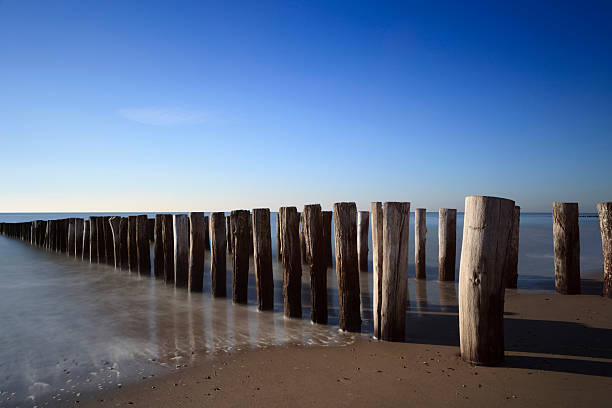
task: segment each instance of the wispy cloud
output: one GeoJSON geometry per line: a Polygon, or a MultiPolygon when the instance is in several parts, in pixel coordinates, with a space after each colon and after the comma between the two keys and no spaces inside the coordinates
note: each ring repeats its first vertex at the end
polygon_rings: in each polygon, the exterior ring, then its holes
{"type": "Polygon", "coordinates": [[[144,124],[165,126],[180,125],[187,125],[204,123],[210,120],[211,114],[203,110],[180,108],[182,107],[141,107],[139,108],[126,108],[118,110],[118,114],[124,118],[144,124]]]}

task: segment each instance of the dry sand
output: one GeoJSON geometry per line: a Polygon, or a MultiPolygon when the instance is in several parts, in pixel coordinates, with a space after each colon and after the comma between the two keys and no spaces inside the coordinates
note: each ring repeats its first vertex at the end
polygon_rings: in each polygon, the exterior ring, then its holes
{"type": "Polygon", "coordinates": [[[593,295],[564,296],[555,294],[521,294],[507,290],[505,328],[506,360],[503,365],[491,367],[476,366],[463,362],[458,355],[458,319],[456,310],[448,312],[427,312],[409,311],[407,321],[410,338],[404,343],[392,343],[364,340],[346,347],[301,347],[295,346],[246,351],[216,356],[207,363],[179,370],[163,378],[148,379],[111,392],[101,393],[77,406],[100,407],[131,406],[154,407],[305,406],[466,406],[493,406],[612,407],[612,300],[593,295]]]}

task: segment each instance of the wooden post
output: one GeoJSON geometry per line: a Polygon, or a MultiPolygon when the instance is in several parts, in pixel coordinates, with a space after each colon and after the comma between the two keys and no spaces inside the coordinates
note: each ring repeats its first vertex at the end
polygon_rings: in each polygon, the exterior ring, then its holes
{"type": "Polygon", "coordinates": [[[189,291],[198,292],[202,292],[203,288],[204,261],[205,259],[205,240],[204,236],[205,228],[205,218],[203,212],[189,212],[189,229],[190,233],[189,248],[189,266],[188,285],[189,291]]]}
{"type": "Polygon", "coordinates": [[[259,310],[272,310],[274,301],[274,285],[272,263],[271,232],[270,225],[270,210],[266,208],[253,209],[252,215],[254,258],[254,262],[257,291],[257,301],[259,310]]]}
{"type": "Polygon", "coordinates": [[[137,216],[128,216],[128,268],[130,272],[135,273],[138,271],[138,257],[137,234],[137,216]]]}
{"type": "Polygon", "coordinates": [[[90,231],[90,263],[98,263],[98,244],[97,240],[98,236],[97,231],[97,220],[95,216],[89,217],[90,231]]]}
{"type": "Polygon", "coordinates": [[[359,211],[357,221],[357,239],[358,257],[359,271],[368,271],[368,250],[369,252],[368,243],[369,221],[369,211],[359,211]]]}
{"type": "Polygon", "coordinates": [[[296,207],[281,207],[280,211],[282,250],[283,279],[284,315],[287,317],[294,317],[301,318],[302,314],[301,305],[301,250],[299,234],[299,216],[296,207]]]}
{"type": "Polygon", "coordinates": [[[380,321],[380,339],[390,341],[403,341],[405,337],[405,321],[406,309],[409,254],[408,250],[409,242],[409,230],[410,202],[385,202],[383,209],[383,261],[382,294],[380,321]]]}
{"type": "Polygon", "coordinates": [[[162,233],[164,252],[164,278],[166,283],[174,283],[174,238],[173,215],[169,214],[163,214],[162,221],[162,233]]]}
{"type": "Polygon", "coordinates": [[[314,323],[327,324],[328,319],[327,296],[327,282],[326,261],[323,256],[322,224],[321,207],[319,204],[305,205],[302,215],[304,237],[306,249],[306,258],[309,262],[310,271],[311,293],[311,321],[314,323]]]}
{"type": "Polygon", "coordinates": [[[339,311],[339,322],[341,330],[350,331],[360,331],[361,324],[360,307],[360,294],[359,275],[357,255],[357,235],[356,220],[357,212],[355,203],[345,203],[334,203],[334,231],[336,262],[336,271],[338,283],[339,311]]]}
{"type": "Polygon", "coordinates": [[[323,258],[325,262],[326,267],[332,267],[333,265],[332,235],[332,211],[321,211],[322,229],[323,253],[323,258]]]}
{"type": "Polygon", "coordinates": [[[114,262],[115,269],[119,269],[121,265],[120,240],[120,229],[121,217],[117,216],[109,217],[109,223],[111,231],[112,236],[113,248],[113,254],[112,258],[114,262]]]}
{"type": "Polygon", "coordinates": [[[137,252],[137,258],[139,275],[150,276],[151,272],[149,233],[147,228],[149,223],[147,215],[138,215],[136,221],[136,228],[137,252]]]}
{"type": "Polygon", "coordinates": [[[504,309],[504,266],[513,217],[514,201],[495,197],[469,196],[465,201],[464,229],[459,278],[459,324],[461,357],[466,361],[478,364],[491,364],[503,361],[504,355],[503,315],[504,309]]]}
{"type": "Polygon", "coordinates": [[[577,203],[565,203],[555,202],[553,205],[553,225],[554,247],[555,273],[555,282],[557,292],[564,294],[580,294],[581,290],[580,273],[580,244],[578,218],[579,212],[577,203]]]}
{"type": "Polygon", "coordinates": [[[299,228],[300,244],[301,259],[302,263],[307,264],[309,264],[309,260],[307,258],[306,243],[304,235],[305,234],[304,229],[304,216],[303,212],[298,212],[298,213],[300,220],[299,228]]]}
{"type": "Polygon", "coordinates": [[[155,232],[154,234],[155,226],[155,218],[150,218],[152,219],[147,218],[147,235],[150,242],[153,242],[155,238],[155,232]]]}
{"type": "Polygon", "coordinates": [[[155,237],[154,242],[154,276],[159,279],[163,279],[165,275],[164,274],[164,262],[163,227],[163,214],[155,214],[155,224],[154,233],[155,237]]]}
{"type": "Polygon", "coordinates": [[[519,241],[520,219],[520,206],[515,206],[513,210],[513,216],[507,252],[507,259],[505,265],[504,277],[505,283],[505,288],[517,288],[518,272],[518,261],[519,241]]]}
{"type": "Polygon", "coordinates": [[[603,296],[605,297],[612,298],[612,202],[606,202],[597,204],[600,226],[602,245],[603,265],[604,269],[603,278],[603,296]]]}
{"type": "Polygon", "coordinates": [[[104,229],[105,245],[106,259],[106,263],[111,266],[115,266],[114,253],[114,249],[113,236],[110,221],[110,217],[108,216],[103,217],[104,229]]]}
{"type": "Polygon", "coordinates": [[[81,218],[75,218],[75,257],[82,260],[83,254],[83,240],[84,224],[84,220],[81,218]]]}
{"type": "Polygon", "coordinates": [[[69,218],[68,221],[68,231],[67,252],[68,256],[75,256],[75,219],[73,218],[69,218]]]}
{"type": "Polygon", "coordinates": [[[210,215],[211,244],[210,253],[210,266],[211,292],[214,297],[223,297],[227,296],[226,284],[225,283],[227,266],[225,252],[227,248],[227,244],[225,230],[225,212],[215,212],[210,215]]]}
{"type": "Polygon", "coordinates": [[[253,229],[252,218],[250,215],[248,219],[249,227],[249,256],[253,255],[254,253],[254,248],[253,233],[253,229]]]}
{"type": "Polygon", "coordinates": [[[441,208],[439,211],[439,254],[438,277],[438,281],[455,281],[456,248],[456,221],[457,209],[451,209],[441,208]]]}
{"type": "Polygon", "coordinates": [[[120,257],[120,268],[123,270],[129,270],[129,257],[128,248],[129,244],[128,237],[128,217],[121,217],[119,225],[119,235],[120,257]]]}
{"type": "Polygon", "coordinates": [[[85,261],[89,261],[90,259],[90,229],[91,221],[89,220],[84,220],[83,239],[83,243],[82,260],[85,261]]]}
{"type": "Polygon", "coordinates": [[[188,287],[189,260],[189,217],[185,214],[177,214],[173,216],[174,255],[174,279],[175,287],[188,287]]]}
{"type": "Polygon", "coordinates": [[[373,247],[373,284],[372,288],[373,296],[373,320],[374,338],[381,339],[380,328],[380,321],[382,297],[383,256],[384,255],[383,246],[383,207],[381,202],[371,202],[372,241],[373,247]]]}
{"type": "Polygon", "coordinates": [[[98,259],[98,263],[106,263],[106,258],[107,258],[105,242],[104,227],[104,217],[96,217],[97,229],[96,227],[97,235],[97,239],[98,259]]]}
{"type": "Polygon", "coordinates": [[[210,243],[210,239],[209,224],[210,226],[209,220],[209,216],[204,216],[204,244],[205,250],[211,251],[210,250],[211,248],[210,243]]]}
{"type": "Polygon", "coordinates": [[[232,239],[231,230],[231,215],[227,216],[225,221],[226,223],[226,244],[228,253],[232,253],[232,239]]]}
{"type": "Polygon", "coordinates": [[[249,221],[250,215],[248,210],[233,210],[231,213],[231,220],[230,224],[232,229],[231,234],[231,239],[233,250],[232,256],[233,276],[233,302],[247,304],[248,275],[249,265],[249,253],[250,255],[252,237],[249,233],[249,221]]]}
{"type": "Polygon", "coordinates": [[[280,214],[278,211],[276,214],[276,233],[277,253],[277,259],[281,260],[282,258],[281,246],[280,227],[280,214]]]}
{"type": "Polygon", "coordinates": [[[211,214],[211,269],[211,288],[212,296],[217,297],[226,297],[226,251],[227,245],[225,228],[226,224],[225,216],[225,212],[215,212],[211,214]]]}
{"type": "Polygon", "coordinates": [[[426,279],[426,235],[427,231],[426,222],[426,209],[422,208],[417,208],[415,211],[415,275],[416,279],[426,279]]]}

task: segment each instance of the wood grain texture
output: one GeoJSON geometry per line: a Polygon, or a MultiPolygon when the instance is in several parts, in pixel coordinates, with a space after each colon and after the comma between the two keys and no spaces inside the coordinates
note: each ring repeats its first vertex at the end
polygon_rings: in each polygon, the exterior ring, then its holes
{"type": "Polygon", "coordinates": [[[328,318],[327,295],[327,272],[326,261],[323,255],[323,243],[322,222],[321,207],[318,203],[311,205],[306,205],[302,213],[303,231],[306,250],[306,258],[309,262],[311,294],[311,321],[314,323],[327,324],[328,318]]]}
{"type": "Polygon", "coordinates": [[[426,219],[426,209],[422,208],[417,208],[415,211],[415,279],[426,279],[426,236],[427,232],[426,219]]]}
{"type": "Polygon", "coordinates": [[[299,229],[300,237],[300,244],[301,258],[303,263],[308,265],[309,264],[309,260],[307,258],[306,244],[304,234],[305,234],[304,229],[304,216],[303,212],[298,212],[298,214],[300,218],[300,225],[299,229]]]}
{"type": "Polygon", "coordinates": [[[478,364],[491,364],[503,361],[504,355],[503,315],[504,309],[504,274],[507,251],[513,216],[514,201],[501,198],[478,196],[468,196],[465,201],[464,229],[459,278],[459,323],[461,356],[466,361],[478,364]]]}
{"type": "Polygon", "coordinates": [[[505,288],[517,288],[518,274],[518,259],[519,243],[520,221],[520,206],[515,206],[513,210],[513,217],[507,252],[507,259],[505,265],[504,279],[505,279],[505,288]]]}
{"type": "Polygon", "coordinates": [[[121,217],[117,216],[109,217],[109,222],[111,230],[112,237],[113,243],[113,255],[114,265],[115,269],[119,269],[121,265],[121,255],[120,250],[121,252],[120,241],[120,229],[121,217]]]}
{"type": "Polygon", "coordinates": [[[226,223],[226,227],[225,225],[226,231],[226,244],[228,253],[232,253],[232,247],[231,226],[231,213],[230,216],[227,216],[225,221],[226,223]]]}
{"type": "Polygon", "coordinates": [[[272,310],[274,301],[274,285],[272,263],[272,256],[270,218],[270,210],[266,208],[253,209],[252,214],[253,236],[254,258],[254,263],[257,292],[257,301],[259,310],[272,310]]]}
{"type": "Polygon", "coordinates": [[[154,235],[155,235],[154,242],[154,276],[159,279],[164,279],[165,275],[164,269],[165,263],[164,251],[163,230],[163,214],[156,214],[154,220],[155,220],[154,235]]]}
{"type": "Polygon", "coordinates": [[[174,255],[174,281],[175,287],[188,287],[189,260],[189,217],[185,214],[174,214],[173,219],[174,255]]]}
{"type": "Polygon", "coordinates": [[[603,267],[603,296],[610,298],[612,298],[612,202],[606,202],[597,204],[599,219],[602,245],[603,267]]]}
{"type": "Polygon", "coordinates": [[[406,202],[385,202],[383,206],[383,254],[382,295],[380,317],[380,339],[390,341],[403,341],[405,336],[405,324],[407,293],[408,293],[409,233],[410,203],[406,202]]]}
{"type": "Polygon", "coordinates": [[[580,275],[580,242],[578,220],[579,211],[577,203],[565,203],[555,202],[553,205],[553,229],[554,251],[555,275],[555,283],[557,292],[563,294],[580,294],[581,290],[580,275]]]}
{"type": "Polygon", "coordinates": [[[456,221],[457,209],[451,209],[441,208],[439,211],[439,253],[438,276],[438,281],[455,281],[456,254],[456,221]]]}
{"type": "Polygon", "coordinates": [[[336,265],[336,272],[338,284],[339,310],[339,321],[340,329],[346,331],[361,331],[359,272],[357,254],[357,229],[356,222],[357,212],[355,203],[350,202],[334,203],[334,230],[336,265]]]}
{"type": "Polygon", "coordinates": [[[301,318],[302,314],[301,301],[301,278],[302,274],[301,263],[301,248],[299,234],[299,216],[296,207],[280,207],[282,252],[284,313],[286,317],[292,317],[301,318]]]}
{"type": "Polygon", "coordinates": [[[215,212],[211,214],[211,287],[212,296],[217,297],[226,297],[226,251],[227,247],[226,232],[226,217],[224,212],[215,212]]]}
{"type": "Polygon", "coordinates": [[[164,253],[164,279],[166,283],[174,283],[174,229],[173,214],[163,214],[162,221],[162,226],[163,228],[162,233],[164,253]]]}
{"type": "Polygon", "coordinates": [[[249,256],[250,256],[252,243],[252,236],[250,233],[250,212],[247,210],[232,210],[230,216],[231,233],[232,253],[232,267],[233,273],[232,288],[233,302],[241,304],[247,304],[248,286],[249,256]]]}
{"type": "Polygon", "coordinates": [[[369,230],[369,211],[359,211],[357,221],[357,239],[358,257],[359,271],[368,271],[368,260],[369,250],[368,246],[369,230]]]}
{"type": "Polygon", "coordinates": [[[374,337],[380,340],[380,319],[382,295],[383,254],[383,206],[381,202],[371,202],[372,243],[373,255],[373,283],[372,288],[373,316],[373,323],[374,337]]]}
{"type": "Polygon", "coordinates": [[[204,242],[205,250],[211,251],[209,250],[211,249],[210,242],[210,234],[209,227],[210,223],[209,216],[204,216],[204,242]]]}
{"type": "Polygon", "coordinates": [[[146,215],[138,215],[136,221],[136,236],[137,252],[138,274],[144,276],[150,276],[151,272],[149,233],[148,229],[149,221],[146,215]]]}
{"type": "Polygon", "coordinates": [[[189,212],[189,219],[190,244],[189,249],[189,272],[188,287],[189,291],[198,292],[202,292],[203,288],[203,281],[205,258],[205,239],[204,235],[205,229],[205,217],[203,212],[189,212]]]}

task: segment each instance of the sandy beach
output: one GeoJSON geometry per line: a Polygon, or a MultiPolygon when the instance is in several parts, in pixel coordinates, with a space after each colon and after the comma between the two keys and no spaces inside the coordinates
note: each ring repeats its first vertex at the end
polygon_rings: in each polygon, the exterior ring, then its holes
{"type": "Polygon", "coordinates": [[[457,312],[425,312],[428,316],[412,317],[417,311],[408,311],[407,328],[410,338],[404,343],[380,342],[366,338],[348,346],[336,347],[308,347],[292,346],[244,351],[218,355],[206,362],[178,370],[162,378],[149,378],[113,391],[99,393],[74,405],[92,407],[141,406],[161,407],[240,406],[396,406],[410,404],[421,406],[476,406],[495,405],[572,407],[581,406],[610,406],[607,397],[612,386],[612,302],[597,295],[520,294],[515,291],[506,291],[505,339],[506,359],[504,365],[488,367],[471,365],[462,361],[459,356],[457,312]]]}

